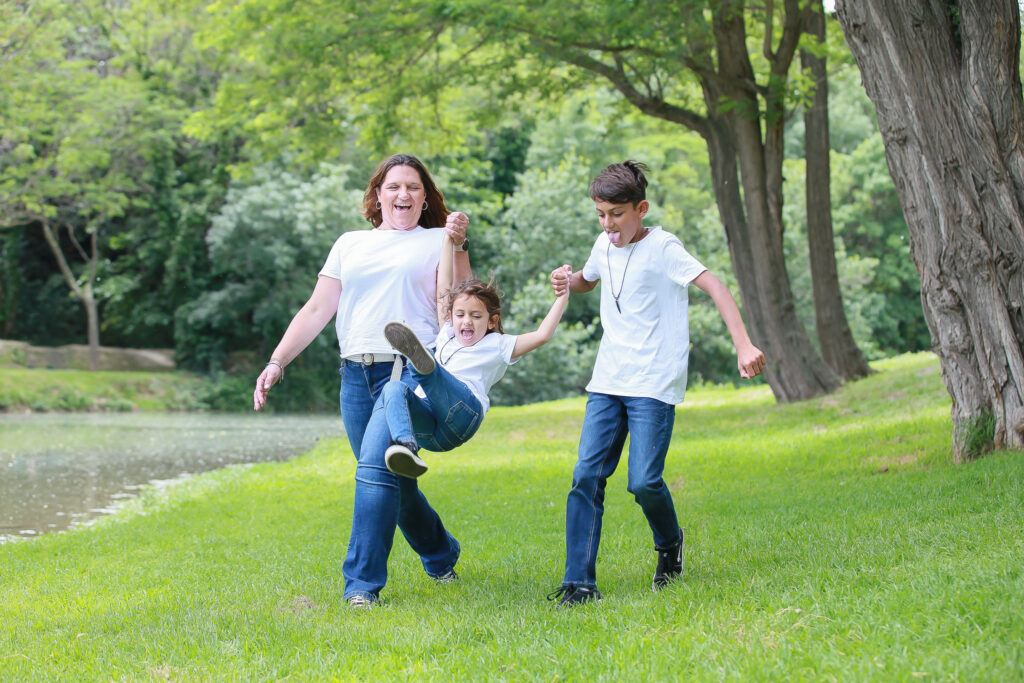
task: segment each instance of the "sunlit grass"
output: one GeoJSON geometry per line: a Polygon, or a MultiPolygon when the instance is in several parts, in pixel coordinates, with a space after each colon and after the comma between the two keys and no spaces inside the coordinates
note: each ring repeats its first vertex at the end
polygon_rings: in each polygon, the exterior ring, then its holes
{"type": "Polygon", "coordinates": [[[878,363],[879,373],[822,399],[776,406],[767,388],[693,390],[679,409],[666,473],[687,535],[686,579],[655,595],[649,588],[655,559],[646,523],[625,487],[624,467],[610,481],[598,574],[603,603],[567,612],[554,611],[543,596],[560,583],[564,553],[564,509],[584,405],[582,398],[493,411],[473,441],[449,455],[433,455],[421,486],[463,546],[459,582],[439,587],[427,578],[400,534],[396,539],[382,610],[354,614],[343,605],[341,571],[351,516],[354,461],[344,440],[325,440],[310,454],[287,463],[230,469],[196,478],[162,495],[148,494],[96,527],[0,547],[0,679],[31,680],[522,679],[561,680],[903,680],[930,679],[1019,680],[1024,676],[1024,535],[1024,455],[1001,451],[969,465],[952,465],[949,402],[933,355],[921,354],[878,363]]]}

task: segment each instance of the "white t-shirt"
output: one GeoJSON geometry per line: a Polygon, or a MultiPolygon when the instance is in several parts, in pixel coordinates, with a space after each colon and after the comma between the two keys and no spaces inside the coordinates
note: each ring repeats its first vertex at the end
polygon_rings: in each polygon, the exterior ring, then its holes
{"type": "Polygon", "coordinates": [[[446,321],[436,338],[435,359],[468,387],[480,402],[484,413],[489,409],[488,391],[505,375],[507,367],[515,363],[512,358],[517,336],[493,332],[487,334],[473,346],[463,346],[455,336],[451,323],[446,321]]]}
{"type": "Polygon", "coordinates": [[[589,282],[601,280],[600,316],[603,332],[592,378],[586,391],[613,395],[654,398],[670,404],[681,403],[685,395],[689,347],[687,286],[707,268],[687,252],[677,237],[657,226],[648,228],[648,236],[622,249],[611,245],[605,232],[599,235],[580,274],[589,282]],[[618,301],[621,312],[616,308],[613,291],[619,294],[618,301]]]}
{"type": "Polygon", "coordinates": [[[402,321],[411,327],[423,343],[429,346],[438,331],[436,317],[436,272],[439,264],[441,240],[446,232],[442,229],[428,229],[417,227],[407,231],[374,229],[348,232],[341,235],[333,246],[320,274],[341,281],[342,288],[336,319],[336,327],[341,357],[364,353],[395,353],[383,335],[384,324],[391,321],[402,321]]]}

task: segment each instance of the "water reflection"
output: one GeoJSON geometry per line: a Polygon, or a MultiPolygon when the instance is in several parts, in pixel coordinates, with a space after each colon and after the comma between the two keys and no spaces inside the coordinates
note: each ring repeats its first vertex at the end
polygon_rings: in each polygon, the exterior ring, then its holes
{"type": "Polygon", "coordinates": [[[185,476],[234,464],[283,460],[311,449],[318,438],[344,435],[341,419],[335,416],[218,415],[203,414],[42,414],[38,415],[0,415],[0,544],[12,537],[29,537],[83,523],[112,511],[120,500],[133,497],[145,486],[158,486],[185,476]]]}

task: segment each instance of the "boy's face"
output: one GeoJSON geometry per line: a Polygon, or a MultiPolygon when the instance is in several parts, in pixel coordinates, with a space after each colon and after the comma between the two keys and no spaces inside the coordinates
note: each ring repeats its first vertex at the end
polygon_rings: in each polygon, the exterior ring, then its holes
{"type": "Polygon", "coordinates": [[[648,202],[644,199],[635,205],[631,203],[615,204],[599,199],[595,199],[595,205],[600,225],[608,236],[610,242],[617,248],[621,248],[642,238],[645,234],[642,221],[649,208],[648,202]]]}

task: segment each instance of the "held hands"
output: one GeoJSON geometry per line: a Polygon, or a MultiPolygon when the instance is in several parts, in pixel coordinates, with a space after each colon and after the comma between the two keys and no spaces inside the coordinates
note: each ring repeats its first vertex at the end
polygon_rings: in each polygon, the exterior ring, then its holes
{"type": "Polygon", "coordinates": [[[267,395],[270,389],[283,375],[282,369],[277,364],[268,364],[258,378],[256,382],[256,387],[254,393],[254,410],[258,411],[265,406],[267,395]]]}
{"type": "Polygon", "coordinates": [[[759,375],[767,363],[763,352],[752,344],[747,344],[741,349],[737,349],[738,363],[738,369],[741,377],[749,379],[759,375]]]}
{"type": "Polygon", "coordinates": [[[553,270],[550,275],[550,281],[556,297],[566,296],[569,294],[571,277],[573,273],[571,265],[566,264],[553,270]]]}
{"type": "Polygon", "coordinates": [[[462,244],[465,240],[469,222],[468,216],[461,212],[454,212],[449,214],[446,220],[445,229],[453,244],[457,246],[462,244]]]}

